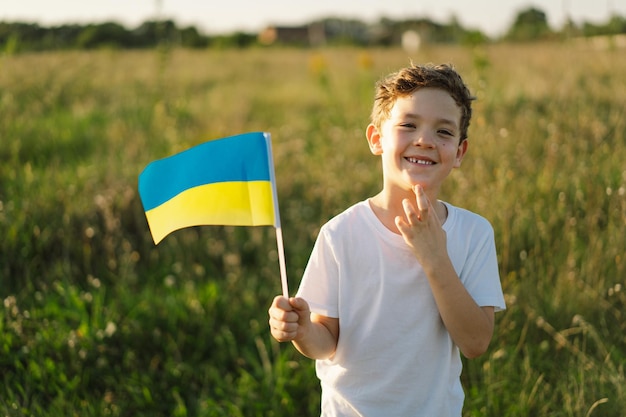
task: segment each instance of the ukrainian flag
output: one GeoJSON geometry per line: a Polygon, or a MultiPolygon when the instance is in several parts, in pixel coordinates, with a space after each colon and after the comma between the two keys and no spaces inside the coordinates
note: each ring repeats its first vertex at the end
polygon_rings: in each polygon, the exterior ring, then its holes
{"type": "Polygon", "coordinates": [[[150,163],[139,176],[139,192],[153,239],[156,245],[169,233],[182,228],[200,225],[241,225],[245,226],[272,225],[279,228],[279,222],[270,134],[262,132],[253,132],[206,142],[175,155],[150,163]]]}

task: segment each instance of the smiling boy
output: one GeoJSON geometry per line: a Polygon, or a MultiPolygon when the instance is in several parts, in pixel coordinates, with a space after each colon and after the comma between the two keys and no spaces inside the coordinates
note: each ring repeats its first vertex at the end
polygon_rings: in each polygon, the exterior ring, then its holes
{"type": "Polygon", "coordinates": [[[411,65],[379,81],[374,104],[366,135],[371,152],[382,157],[383,187],[379,194],[356,204],[332,219],[321,229],[295,298],[275,297],[269,310],[271,334],[277,341],[291,341],[303,355],[316,360],[316,370],[322,386],[322,416],[442,416],[461,417],[464,397],[460,377],[462,365],[459,352],[469,358],[475,358],[487,350],[494,330],[494,312],[505,308],[499,277],[493,230],[487,219],[438,199],[442,183],[454,168],[459,168],[468,148],[467,132],[471,116],[472,96],[456,71],[449,65],[411,65]]]}

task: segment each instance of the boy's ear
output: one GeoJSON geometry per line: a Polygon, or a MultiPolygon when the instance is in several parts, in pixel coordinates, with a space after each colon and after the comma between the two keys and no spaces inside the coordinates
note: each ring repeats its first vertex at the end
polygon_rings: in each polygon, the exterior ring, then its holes
{"type": "Polygon", "coordinates": [[[468,140],[464,139],[459,145],[457,149],[456,160],[454,166],[456,168],[460,167],[461,165],[462,160],[466,153],[468,148],[468,140]]]}
{"type": "Polygon", "coordinates": [[[369,124],[366,130],[366,135],[370,150],[374,155],[378,155],[382,154],[382,150],[381,137],[379,130],[373,124],[369,124]]]}

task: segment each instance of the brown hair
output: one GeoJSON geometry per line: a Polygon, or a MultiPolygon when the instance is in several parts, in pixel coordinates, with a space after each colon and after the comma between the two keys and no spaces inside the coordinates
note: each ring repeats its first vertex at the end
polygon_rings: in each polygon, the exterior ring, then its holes
{"type": "Polygon", "coordinates": [[[423,65],[412,65],[386,76],[377,82],[375,98],[370,121],[380,130],[383,121],[389,117],[391,109],[398,97],[406,96],[422,88],[436,88],[441,89],[449,93],[461,110],[460,131],[460,142],[466,139],[472,113],[471,104],[474,98],[460,76],[452,66],[447,64],[435,65],[431,64],[423,65]]]}

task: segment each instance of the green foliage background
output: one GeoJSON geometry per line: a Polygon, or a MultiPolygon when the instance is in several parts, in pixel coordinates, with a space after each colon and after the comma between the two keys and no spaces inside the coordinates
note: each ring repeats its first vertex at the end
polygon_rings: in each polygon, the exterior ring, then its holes
{"type": "Polygon", "coordinates": [[[462,377],[467,392],[465,416],[622,416],[625,405],[626,324],[624,320],[626,261],[626,115],[626,54],[613,48],[595,49],[588,43],[495,45],[472,49],[456,47],[427,48],[412,56],[401,50],[364,49],[208,51],[167,50],[42,53],[0,57],[0,300],[0,414],[10,416],[285,416],[318,414],[319,390],[312,363],[289,346],[272,341],[267,328],[267,308],[280,287],[275,238],[272,228],[197,227],[176,232],[154,247],[137,194],[137,176],[147,163],[210,139],[255,130],[271,131],[291,292],[295,291],[320,224],[349,205],[373,194],[381,187],[379,161],[369,153],[364,137],[376,79],[413,61],[454,63],[478,97],[470,133],[470,150],[461,169],[453,173],[442,198],[486,216],[494,225],[508,310],[498,314],[496,333],[488,354],[467,363],[462,377]]]}

